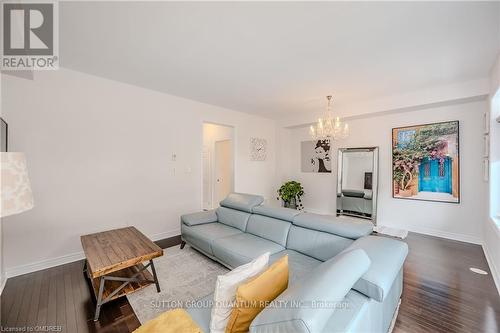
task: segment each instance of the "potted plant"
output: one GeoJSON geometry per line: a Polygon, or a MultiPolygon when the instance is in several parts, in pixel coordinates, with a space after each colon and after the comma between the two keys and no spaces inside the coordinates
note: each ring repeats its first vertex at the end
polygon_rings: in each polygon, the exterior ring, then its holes
{"type": "Polygon", "coordinates": [[[283,200],[283,206],[289,208],[302,210],[303,208],[301,197],[305,194],[302,186],[299,182],[293,181],[288,181],[281,186],[277,191],[278,195],[277,200],[283,200]]]}

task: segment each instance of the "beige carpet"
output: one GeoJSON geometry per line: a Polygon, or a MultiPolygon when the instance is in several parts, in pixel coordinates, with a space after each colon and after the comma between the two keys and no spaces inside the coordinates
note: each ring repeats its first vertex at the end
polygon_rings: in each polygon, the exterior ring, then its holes
{"type": "Polygon", "coordinates": [[[155,267],[160,281],[161,292],[157,293],[155,285],[151,285],[134,293],[127,295],[128,300],[139,320],[142,323],[154,318],[161,313],[169,309],[183,307],[187,302],[197,300],[213,292],[217,276],[226,273],[228,269],[196,251],[187,245],[182,251],[178,245],[164,250],[164,256],[154,260],[155,267]],[[193,272],[193,267],[197,268],[193,272]]]}

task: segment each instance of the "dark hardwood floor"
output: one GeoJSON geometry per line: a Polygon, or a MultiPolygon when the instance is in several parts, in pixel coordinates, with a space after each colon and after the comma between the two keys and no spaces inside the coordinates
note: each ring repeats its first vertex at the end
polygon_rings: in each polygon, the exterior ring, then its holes
{"type": "MultiPolygon", "coordinates": [[[[480,246],[411,233],[406,240],[410,248],[410,253],[404,267],[404,290],[400,309],[394,332],[500,332],[500,298],[495,288],[491,275],[479,275],[469,271],[469,267],[475,267],[490,272],[480,246]]],[[[1,319],[2,331],[9,327],[33,327],[33,332],[47,331],[47,326],[56,326],[51,331],[70,332],[130,332],[137,328],[140,324],[126,298],[121,298],[104,305],[98,322],[93,322],[94,306],[90,288],[82,273],[83,260],[9,279],[1,296],[1,319]]],[[[157,242],[162,248],[180,243],[179,237],[157,242]]]]}

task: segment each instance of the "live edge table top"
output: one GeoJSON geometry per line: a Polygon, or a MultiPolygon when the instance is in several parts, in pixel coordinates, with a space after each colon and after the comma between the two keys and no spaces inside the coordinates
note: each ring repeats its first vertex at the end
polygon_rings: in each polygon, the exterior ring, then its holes
{"type": "Polygon", "coordinates": [[[81,242],[86,258],[91,277],[95,278],[130,267],[163,255],[163,250],[134,227],[127,227],[81,236],[81,242]]]}

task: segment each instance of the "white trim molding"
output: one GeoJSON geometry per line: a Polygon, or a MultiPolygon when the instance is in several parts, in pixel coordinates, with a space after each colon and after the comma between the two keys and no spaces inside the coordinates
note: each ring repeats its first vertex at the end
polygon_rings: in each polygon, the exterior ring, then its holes
{"type": "Polygon", "coordinates": [[[408,231],[443,238],[479,245],[483,243],[481,238],[468,235],[447,232],[430,228],[413,227],[408,229],[408,231]]]}
{"type": "MultiPolygon", "coordinates": [[[[28,264],[16,266],[14,267],[6,268],[6,276],[2,284],[2,288],[8,278],[9,278],[29,273],[69,263],[81,260],[85,258],[83,251],[79,251],[74,253],[53,258],[46,259],[28,264]]],[[[180,231],[177,227],[177,229],[148,236],[152,241],[156,241],[167,238],[174,237],[180,235],[180,231]]]]}
{"type": "Polygon", "coordinates": [[[498,292],[500,296],[500,242],[500,228],[495,218],[490,217],[486,221],[484,232],[484,240],[482,248],[484,253],[491,273],[498,292]]]}
{"type": "Polygon", "coordinates": [[[487,244],[483,244],[482,247],[489,267],[498,293],[500,296],[500,271],[496,266],[488,248],[487,244]]]}
{"type": "Polygon", "coordinates": [[[43,260],[35,262],[29,264],[21,265],[9,268],[6,268],[6,277],[9,278],[33,272],[57,266],[73,262],[84,259],[83,251],[78,252],[62,256],[43,260]]]}

